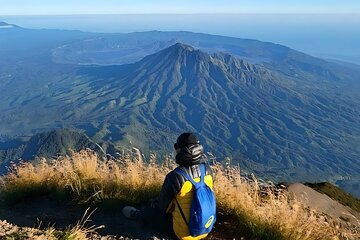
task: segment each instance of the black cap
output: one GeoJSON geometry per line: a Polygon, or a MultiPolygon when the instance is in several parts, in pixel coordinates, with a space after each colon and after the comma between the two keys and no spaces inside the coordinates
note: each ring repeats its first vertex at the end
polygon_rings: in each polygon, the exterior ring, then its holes
{"type": "Polygon", "coordinates": [[[202,146],[194,133],[182,133],[177,139],[176,144],[175,142],[174,147],[176,150],[180,150],[176,155],[176,163],[177,163],[181,166],[188,166],[200,164],[202,155],[203,155],[203,146],[202,146]]]}
{"type": "Polygon", "coordinates": [[[200,143],[195,134],[193,133],[182,133],[177,139],[176,143],[174,144],[174,148],[176,149],[192,145],[198,144],[200,143]]]}

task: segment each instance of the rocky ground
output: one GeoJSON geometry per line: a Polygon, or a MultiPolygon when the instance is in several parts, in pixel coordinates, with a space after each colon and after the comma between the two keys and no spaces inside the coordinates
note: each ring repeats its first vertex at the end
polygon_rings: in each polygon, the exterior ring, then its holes
{"type": "Polygon", "coordinates": [[[348,207],[343,205],[324,194],[320,193],[305,185],[300,183],[293,183],[295,184],[290,184],[287,188],[289,192],[294,194],[297,199],[307,206],[318,211],[326,214],[336,219],[342,219],[344,223],[350,227],[360,229],[360,213],[353,210],[348,207]]]}
{"type": "Polygon", "coordinates": [[[324,194],[320,193],[305,185],[300,183],[295,183],[287,186],[287,190],[291,193],[300,201],[306,206],[312,209],[316,209],[317,211],[322,213],[335,219],[339,219],[339,225],[336,226],[342,229],[342,232],[344,232],[344,236],[340,236],[341,239],[345,239],[345,232],[349,236],[353,236],[352,240],[353,239],[360,239],[360,213],[353,210],[348,207],[343,205],[324,194]]]}
{"type": "MultiPolygon", "coordinates": [[[[21,227],[14,225],[10,223],[5,220],[0,220],[0,239],[18,239],[41,240],[49,240],[50,237],[51,239],[51,230],[41,230],[36,228],[26,227],[21,227]]],[[[89,240],[129,240],[134,239],[129,237],[117,236],[109,235],[103,236],[97,233],[89,233],[87,236],[89,240]]],[[[148,239],[159,240],[161,239],[156,237],[152,237],[148,239]]]]}

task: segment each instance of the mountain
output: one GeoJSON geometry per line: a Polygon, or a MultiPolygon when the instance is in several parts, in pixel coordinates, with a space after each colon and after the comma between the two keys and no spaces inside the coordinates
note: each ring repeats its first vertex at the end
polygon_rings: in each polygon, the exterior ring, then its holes
{"type": "MultiPolygon", "coordinates": [[[[108,67],[98,66],[78,67],[75,72],[47,88],[47,93],[30,99],[21,109],[28,116],[28,106],[37,106],[36,114],[43,117],[32,124],[33,128],[40,128],[51,122],[55,122],[83,129],[95,140],[118,142],[120,144],[133,144],[144,150],[159,150],[170,149],[178,134],[183,131],[193,131],[198,133],[206,148],[219,157],[230,156],[240,161],[241,166],[262,176],[279,180],[291,179],[296,180],[318,180],[327,179],[336,180],[344,176],[357,177],[359,163],[356,157],[359,152],[356,141],[359,132],[359,110],[358,106],[339,95],[336,99],[327,88],[320,88],[327,85],[322,82],[304,80],[301,86],[298,81],[283,74],[260,65],[255,65],[227,54],[217,53],[211,55],[184,44],[176,44],[168,48],[149,56],[134,64],[108,67]]],[[[14,119],[2,118],[6,126],[17,125],[14,119]]],[[[14,116],[15,112],[11,110],[5,112],[7,116],[14,116]]]]}
{"type": "MultiPolygon", "coordinates": [[[[82,96],[88,91],[86,103],[80,100],[73,102],[72,108],[85,110],[87,120],[102,119],[122,134],[122,139],[142,139],[138,143],[142,148],[159,149],[170,148],[177,134],[186,130],[198,132],[206,146],[218,156],[232,156],[242,160],[240,164],[265,176],[272,176],[278,179],[291,178],[300,180],[309,177],[320,179],[333,175],[335,178],[349,174],[356,177],[358,172],[357,147],[355,133],[359,133],[359,107],[339,97],[335,99],[325,88],[321,90],[322,83],[304,80],[304,86],[280,72],[276,72],[261,66],[252,64],[227,54],[218,53],[211,55],[182,44],[177,44],[150,56],[132,65],[81,68],[78,73],[88,79],[81,85],[84,90],[82,96]]],[[[70,86],[71,90],[78,87],[78,83],[70,86]]]]}
{"type": "Polygon", "coordinates": [[[18,141],[4,142],[0,144],[0,171],[2,174],[11,161],[16,163],[19,159],[24,160],[32,160],[39,157],[51,158],[60,155],[70,155],[72,151],[79,151],[83,149],[88,148],[102,154],[102,150],[100,146],[94,142],[86,135],[77,131],[69,129],[59,129],[48,132],[36,134],[27,141],[18,141]]]}
{"type": "Polygon", "coordinates": [[[116,36],[85,33],[74,31],[20,29],[15,31],[2,29],[8,33],[0,46],[0,122],[0,138],[5,140],[24,135],[31,135],[57,128],[70,127],[84,130],[95,142],[111,142],[117,145],[133,145],[147,151],[170,152],[177,135],[184,131],[196,131],[207,149],[220,159],[228,155],[245,170],[254,171],[260,176],[276,180],[340,182],[345,189],[348,182],[355,184],[359,182],[360,122],[359,71],[353,68],[339,65],[315,58],[280,45],[258,41],[184,32],[156,32],[125,34],[116,36]],[[106,65],[117,61],[132,62],[128,64],[106,66],[86,65],[90,63],[106,65]],[[195,47],[183,43],[173,44],[180,38],[193,40],[195,47]],[[83,62],[81,53],[92,53],[92,62],[83,62]],[[121,51],[104,53],[117,42],[121,51]],[[16,50],[20,54],[9,54],[16,50]],[[46,34],[52,35],[47,41],[46,34]]]}

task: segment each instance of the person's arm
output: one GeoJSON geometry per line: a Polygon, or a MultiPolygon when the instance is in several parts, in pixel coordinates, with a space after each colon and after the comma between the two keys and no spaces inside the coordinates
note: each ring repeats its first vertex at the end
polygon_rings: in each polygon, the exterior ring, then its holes
{"type": "Polygon", "coordinates": [[[178,181],[176,174],[177,173],[171,172],[166,176],[166,177],[162,186],[161,192],[160,192],[158,200],[159,200],[159,208],[164,212],[166,212],[168,209],[170,204],[175,196],[178,192],[179,191],[176,187],[175,181],[178,181]]]}

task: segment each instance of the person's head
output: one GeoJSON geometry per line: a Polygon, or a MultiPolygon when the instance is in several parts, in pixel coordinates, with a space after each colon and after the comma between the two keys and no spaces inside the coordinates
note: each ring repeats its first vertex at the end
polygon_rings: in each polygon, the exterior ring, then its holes
{"type": "Polygon", "coordinates": [[[194,133],[182,133],[177,139],[176,144],[175,142],[174,146],[176,153],[176,161],[179,165],[186,166],[195,165],[200,163],[201,158],[203,154],[203,146],[202,146],[194,133]]]}

